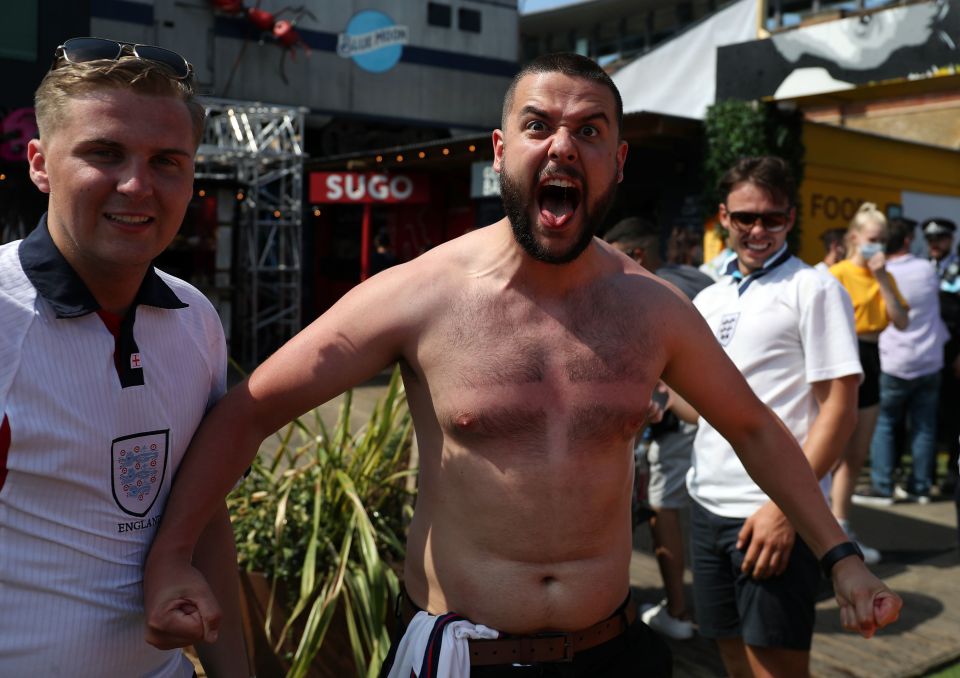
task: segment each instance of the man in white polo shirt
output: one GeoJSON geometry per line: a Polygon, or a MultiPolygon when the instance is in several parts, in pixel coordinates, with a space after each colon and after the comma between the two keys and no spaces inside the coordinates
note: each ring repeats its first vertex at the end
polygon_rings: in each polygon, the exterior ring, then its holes
{"type": "MultiPolygon", "coordinates": [[[[178,651],[161,651],[145,643],[142,597],[142,562],[161,520],[174,474],[203,414],[225,391],[226,346],[218,316],[207,300],[189,284],[154,269],[151,262],[176,236],[192,194],[194,157],[203,127],[203,109],[193,100],[192,69],[182,57],[165,49],[92,38],[66,40],[35,95],[40,138],[28,142],[30,178],[49,198],[48,211],[28,238],[0,247],[0,605],[0,675],[99,678],[110,676],[190,677],[194,666],[178,651]]],[[[225,506],[207,526],[192,561],[209,574],[225,611],[219,642],[198,647],[209,676],[249,676],[238,615],[235,552],[225,506]]]]}
{"type": "MultiPolygon", "coordinates": [[[[786,162],[775,157],[743,158],[721,178],[719,215],[735,254],[719,282],[701,292],[693,302],[758,397],[779,416],[801,446],[816,475],[822,479],[836,461],[854,426],[857,388],[861,374],[850,300],[840,284],[790,255],[785,242],[795,219],[793,180],[786,162]]],[[[694,445],[693,463],[687,479],[692,500],[692,550],[695,609],[701,635],[716,639],[729,675],[807,675],[820,570],[815,557],[780,510],[749,476],[729,443],[706,421],[701,421],[694,445]]]]}

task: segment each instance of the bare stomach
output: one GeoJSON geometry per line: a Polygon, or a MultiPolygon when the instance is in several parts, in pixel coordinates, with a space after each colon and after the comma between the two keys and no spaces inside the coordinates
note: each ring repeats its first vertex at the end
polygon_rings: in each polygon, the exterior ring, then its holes
{"type": "Polygon", "coordinates": [[[547,631],[571,631],[586,628],[610,616],[627,597],[632,539],[630,524],[630,493],[632,485],[632,464],[619,461],[594,459],[589,473],[566,467],[567,482],[559,482],[547,463],[531,475],[524,473],[519,480],[508,473],[485,474],[477,468],[461,476],[457,463],[450,464],[430,483],[430,470],[422,467],[421,488],[416,512],[408,534],[405,585],[413,602],[433,614],[455,612],[473,621],[507,633],[526,634],[547,631]],[[458,477],[472,478],[472,482],[459,484],[458,477]]]}
{"type": "Polygon", "coordinates": [[[547,631],[573,631],[586,628],[610,616],[625,601],[629,588],[629,549],[624,553],[603,553],[595,559],[553,563],[549,565],[532,564],[459,553],[445,553],[434,549],[433,557],[443,560],[443,565],[432,571],[419,557],[408,558],[405,570],[405,585],[412,601],[432,614],[453,611],[473,621],[506,633],[529,634],[547,631]]]}

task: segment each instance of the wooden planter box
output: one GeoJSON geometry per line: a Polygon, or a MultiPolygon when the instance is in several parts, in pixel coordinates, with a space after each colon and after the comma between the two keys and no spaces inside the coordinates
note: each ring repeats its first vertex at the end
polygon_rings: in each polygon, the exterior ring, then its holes
{"type": "MultiPolygon", "coordinates": [[[[267,638],[264,628],[270,596],[270,582],[260,573],[253,573],[240,570],[241,603],[245,636],[249,653],[258,678],[284,678],[290,666],[286,659],[274,652],[272,641],[267,638]]],[[[348,678],[358,675],[352,653],[346,623],[342,609],[338,608],[324,639],[321,649],[313,661],[309,674],[309,678],[348,678]]],[[[277,635],[287,619],[278,600],[274,600],[271,630],[277,635]]],[[[283,649],[283,653],[294,653],[304,625],[298,622],[294,626],[283,649]]],[[[286,593],[278,587],[277,599],[286,593]]]]}

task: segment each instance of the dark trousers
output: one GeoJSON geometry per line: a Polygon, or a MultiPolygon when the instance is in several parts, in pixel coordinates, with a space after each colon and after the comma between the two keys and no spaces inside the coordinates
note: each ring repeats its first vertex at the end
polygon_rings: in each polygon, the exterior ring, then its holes
{"type": "Polygon", "coordinates": [[[945,348],[945,364],[941,374],[938,421],[938,441],[948,453],[945,477],[941,479],[945,489],[957,484],[958,472],[958,454],[960,454],[960,418],[957,414],[960,409],[960,380],[954,375],[952,364],[960,350],[960,341],[951,340],[945,348]]]}
{"type": "MultiPolygon", "coordinates": [[[[669,678],[672,674],[672,654],[666,642],[638,618],[623,634],[607,642],[576,654],[571,662],[551,662],[527,665],[488,665],[471,667],[471,678],[532,677],[581,678],[669,678]]],[[[386,678],[392,665],[401,638],[406,629],[398,615],[397,629],[392,646],[380,674],[380,678],[386,678]]]]}
{"type": "Polygon", "coordinates": [[[672,655],[668,646],[658,635],[638,619],[624,634],[608,642],[575,655],[571,663],[548,663],[526,666],[514,666],[508,665],[471,667],[471,678],[555,677],[560,678],[588,678],[667,677],[672,676],[672,655]]]}

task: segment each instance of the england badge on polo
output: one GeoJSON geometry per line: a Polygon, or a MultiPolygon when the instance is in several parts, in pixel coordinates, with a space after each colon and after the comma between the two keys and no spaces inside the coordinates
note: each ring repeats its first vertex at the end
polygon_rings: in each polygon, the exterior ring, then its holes
{"type": "Polygon", "coordinates": [[[113,495],[118,505],[125,513],[139,517],[145,516],[153,506],[164,479],[167,462],[169,433],[169,429],[139,433],[121,437],[113,441],[111,451],[111,467],[113,495]]]}
{"type": "Polygon", "coordinates": [[[740,313],[734,313],[726,314],[721,317],[717,335],[720,345],[727,346],[734,336],[740,313]]]}

